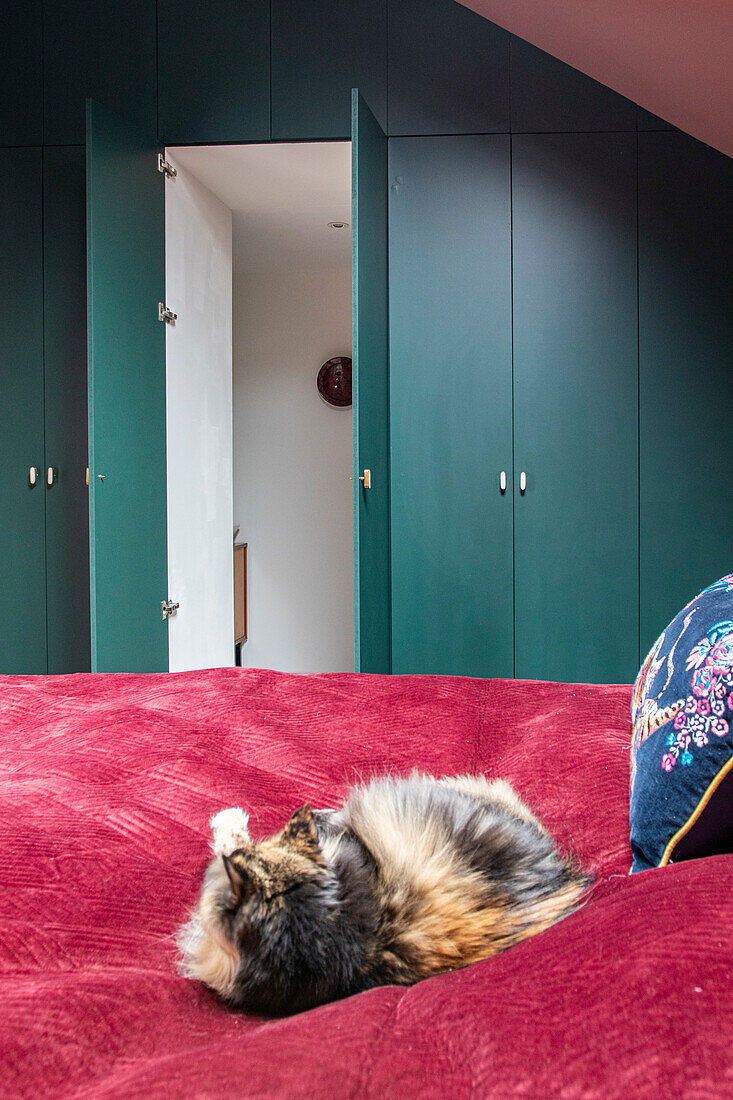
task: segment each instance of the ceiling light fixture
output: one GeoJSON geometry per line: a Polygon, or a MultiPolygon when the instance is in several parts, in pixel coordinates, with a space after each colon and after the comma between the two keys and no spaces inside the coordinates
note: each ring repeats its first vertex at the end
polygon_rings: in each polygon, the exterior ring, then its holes
{"type": "Polygon", "coordinates": [[[337,229],[344,229],[349,227],[349,223],[344,221],[332,221],[327,223],[330,228],[337,229]]]}

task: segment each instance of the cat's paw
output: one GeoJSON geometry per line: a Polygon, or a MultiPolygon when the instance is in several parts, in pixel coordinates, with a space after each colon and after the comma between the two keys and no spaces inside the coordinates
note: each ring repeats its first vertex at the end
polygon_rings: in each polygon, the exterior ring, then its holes
{"type": "Polygon", "coordinates": [[[229,855],[239,848],[249,845],[251,842],[248,830],[249,815],[240,807],[232,807],[220,811],[210,819],[210,825],[212,832],[211,848],[216,856],[229,855]]]}

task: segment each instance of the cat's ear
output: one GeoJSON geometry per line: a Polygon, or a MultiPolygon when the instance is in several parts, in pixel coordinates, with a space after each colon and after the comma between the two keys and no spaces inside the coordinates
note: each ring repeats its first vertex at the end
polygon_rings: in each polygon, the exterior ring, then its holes
{"type": "Polygon", "coordinates": [[[282,833],[282,840],[300,849],[306,854],[313,855],[320,852],[320,848],[313,813],[310,805],[306,804],[295,812],[285,826],[282,833]]]}
{"type": "Polygon", "coordinates": [[[243,900],[252,892],[255,885],[250,874],[242,862],[234,858],[235,852],[231,856],[222,855],[223,862],[235,900],[239,902],[243,900]]]}

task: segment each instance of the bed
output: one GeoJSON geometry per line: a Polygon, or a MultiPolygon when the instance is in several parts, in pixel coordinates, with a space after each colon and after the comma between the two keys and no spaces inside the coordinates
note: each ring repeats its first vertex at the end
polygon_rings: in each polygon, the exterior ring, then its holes
{"type": "Polygon", "coordinates": [[[629,877],[628,814],[629,687],[432,677],[295,676],[255,670],[225,669],[172,675],[90,675],[0,678],[1,787],[0,1092],[10,1097],[529,1097],[713,1097],[733,1095],[729,1009],[733,978],[733,856],[716,856],[629,877]],[[208,854],[208,819],[215,810],[237,803],[250,811],[252,833],[275,830],[298,805],[332,806],[352,779],[382,770],[407,771],[415,765],[439,775],[476,770],[509,779],[558,839],[598,876],[588,903],[570,918],[498,957],[408,988],[385,987],[285,1020],[260,1020],[228,1012],[208,990],[177,975],[173,934],[194,902],[208,854]]]}

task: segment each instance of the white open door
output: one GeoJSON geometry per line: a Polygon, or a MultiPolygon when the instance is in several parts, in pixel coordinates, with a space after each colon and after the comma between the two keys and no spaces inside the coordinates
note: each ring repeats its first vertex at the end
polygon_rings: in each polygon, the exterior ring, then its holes
{"type": "Polygon", "coordinates": [[[169,621],[169,666],[171,672],[234,664],[232,518],[232,212],[167,152],[166,157],[178,173],[165,183],[166,267],[166,306],[178,315],[174,323],[166,326],[168,586],[169,599],[181,605],[169,621]]]}

